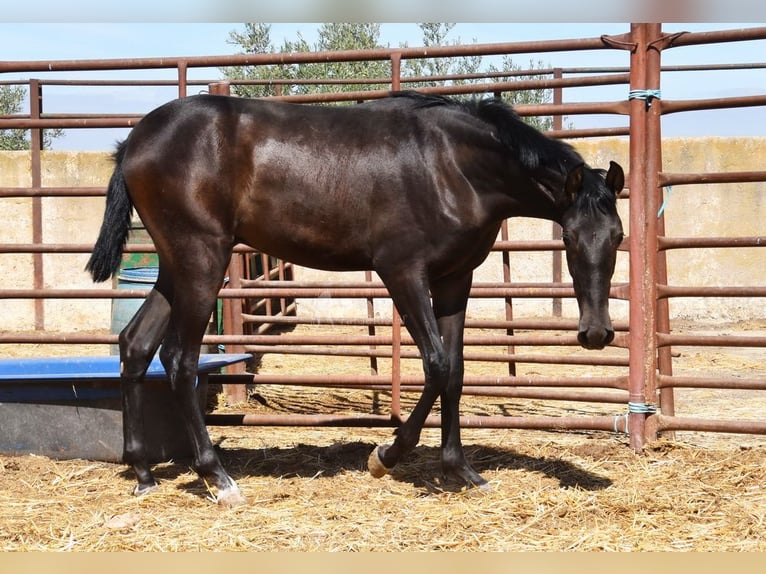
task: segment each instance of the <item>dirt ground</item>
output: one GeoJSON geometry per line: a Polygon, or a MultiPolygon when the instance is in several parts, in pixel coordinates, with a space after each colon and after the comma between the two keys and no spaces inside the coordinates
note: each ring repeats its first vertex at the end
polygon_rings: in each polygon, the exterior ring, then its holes
{"type": "MultiPolygon", "coordinates": [[[[467,456],[492,486],[487,494],[442,484],[439,474],[439,430],[427,428],[417,449],[387,477],[374,480],[366,470],[366,459],[376,445],[390,440],[391,429],[254,427],[209,427],[223,461],[249,501],[246,506],[228,510],[216,507],[211,493],[183,459],[155,466],[161,488],[144,498],[130,496],[135,477],[124,465],[82,460],[58,461],[38,456],[0,456],[0,551],[212,550],[247,551],[425,551],[448,550],[481,551],[766,551],[766,436],[683,432],[650,444],[640,455],[630,450],[626,435],[599,431],[564,432],[517,430],[465,429],[463,435],[467,456]]],[[[258,386],[247,405],[219,406],[219,412],[368,412],[387,398],[368,391],[317,390],[258,386]]],[[[674,363],[675,373],[722,374],[752,378],[766,375],[766,349],[676,349],[674,363]]],[[[764,420],[766,392],[680,390],[675,393],[677,414],[764,420]]],[[[463,412],[529,414],[617,414],[621,406],[465,397],[463,412]]],[[[357,369],[338,359],[289,358],[265,355],[259,367],[265,372],[298,372],[357,369]]],[[[547,375],[549,366],[533,365],[524,367],[547,375]]],[[[414,397],[405,397],[403,411],[411,407],[414,397]]],[[[497,369],[494,364],[474,368],[497,369]]]]}

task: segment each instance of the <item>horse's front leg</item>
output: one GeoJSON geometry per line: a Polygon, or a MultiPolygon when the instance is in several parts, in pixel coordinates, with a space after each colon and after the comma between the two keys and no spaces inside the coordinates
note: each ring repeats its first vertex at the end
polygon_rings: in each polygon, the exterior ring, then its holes
{"type": "Polygon", "coordinates": [[[432,287],[432,292],[435,312],[450,366],[448,381],[441,395],[441,457],[442,471],[446,478],[470,486],[477,486],[484,491],[489,488],[487,481],[471,467],[465,456],[461,438],[459,405],[462,393],[464,370],[463,343],[467,301],[470,290],[472,276],[470,274],[432,287]]]}
{"type": "Polygon", "coordinates": [[[441,340],[437,324],[429,298],[428,286],[422,278],[425,275],[412,270],[388,277],[379,271],[397,308],[405,321],[405,325],[415,341],[421,354],[425,379],[424,389],[416,405],[408,418],[396,431],[396,437],[392,445],[379,445],[371,454],[368,460],[368,469],[374,477],[382,477],[418,444],[422,429],[434,403],[446,386],[449,373],[448,358],[441,340]]]}
{"type": "Polygon", "coordinates": [[[466,459],[460,438],[459,403],[462,394],[463,376],[463,334],[467,302],[473,274],[469,273],[431,285],[434,308],[420,290],[413,289],[409,291],[413,296],[400,302],[394,299],[399,309],[405,308],[416,314],[406,314],[406,325],[419,347],[423,360],[425,383],[423,393],[408,419],[397,431],[394,444],[378,446],[369,457],[368,466],[373,476],[380,477],[387,473],[403,456],[417,445],[425,421],[437,397],[442,396],[442,471],[445,476],[469,486],[478,486],[483,489],[487,488],[487,481],[473,469],[466,459]]]}

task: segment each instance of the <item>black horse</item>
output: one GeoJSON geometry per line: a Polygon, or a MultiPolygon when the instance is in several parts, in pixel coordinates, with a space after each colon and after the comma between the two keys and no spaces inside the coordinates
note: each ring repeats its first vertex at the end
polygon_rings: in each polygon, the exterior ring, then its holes
{"type": "Polygon", "coordinates": [[[202,94],[172,101],[147,114],[115,151],[116,166],[108,187],[104,220],[87,268],[97,283],[106,280],[118,269],[134,206],[154,241],[159,257],[159,278],[140,309],[119,336],[124,423],[124,456],[137,475],[136,495],[157,487],[147,460],[141,413],[143,376],[157,348],[185,417],[194,448],[194,469],[217,488],[220,505],[244,504],[239,488],[223,468],[209,438],[194,390],[200,344],[234,246],[240,242],[300,265],[329,270],[374,270],[381,277],[421,354],[426,383],[420,399],[389,445],[377,447],[370,456],[369,467],[374,476],[382,476],[417,445],[424,422],[438,397],[442,406],[442,469],[445,475],[468,485],[486,487],[486,481],[467,462],[461,444],[458,407],[463,381],[463,328],[473,270],[486,259],[504,219],[514,216],[543,218],[562,224],[568,264],[580,309],[578,341],[588,349],[601,349],[615,337],[608,313],[608,292],[623,231],[615,200],[624,183],[623,169],[612,161],[608,172],[589,168],[571,145],[549,138],[523,122],[509,106],[495,99],[464,101],[405,92],[381,100],[348,107],[308,106],[202,94]]]}

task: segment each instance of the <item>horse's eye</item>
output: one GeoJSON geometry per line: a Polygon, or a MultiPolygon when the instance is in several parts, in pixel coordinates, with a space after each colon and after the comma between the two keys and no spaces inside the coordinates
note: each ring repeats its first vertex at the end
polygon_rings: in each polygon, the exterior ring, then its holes
{"type": "Polygon", "coordinates": [[[562,234],[562,239],[565,245],[569,246],[571,242],[571,236],[569,232],[567,231],[563,231],[562,234]]]}
{"type": "Polygon", "coordinates": [[[625,237],[623,232],[618,232],[620,233],[616,234],[614,240],[616,245],[618,246],[623,242],[624,238],[625,237]]]}

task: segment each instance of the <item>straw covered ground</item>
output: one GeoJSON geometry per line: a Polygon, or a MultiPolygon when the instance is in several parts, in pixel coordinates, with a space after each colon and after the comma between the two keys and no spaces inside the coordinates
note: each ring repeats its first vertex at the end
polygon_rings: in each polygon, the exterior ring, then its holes
{"type": "MultiPolygon", "coordinates": [[[[0,456],[0,551],[189,551],[206,550],[251,551],[513,551],[590,550],[613,551],[766,551],[766,437],[685,433],[650,444],[642,454],[632,452],[624,435],[604,432],[561,432],[473,429],[463,431],[467,455],[493,488],[487,493],[457,489],[440,483],[438,465],[439,430],[425,429],[420,446],[388,476],[374,480],[366,470],[366,459],[376,444],[390,440],[391,429],[325,429],[209,427],[224,462],[249,500],[246,506],[228,510],[217,507],[185,459],[155,466],[161,488],[147,497],[130,496],[135,477],[123,465],[81,460],[57,461],[38,456],[0,456]]],[[[363,391],[270,388],[256,388],[260,400],[237,406],[235,411],[303,412],[365,410],[382,398],[363,391]]],[[[766,400],[762,393],[750,392],[741,399],[699,391],[678,392],[677,409],[729,418],[763,416],[766,400]]],[[[544,414],[614,412],[619,406],[563,405],[540,401],[466,398],[465,409],[472,412],[544,414]]],[[[679,354],[679,369],[699,370],[700,364],[748,376],[765,363],[764,359],[708,350],[679,354]]],[[[261,368],[299,369],[285,359],[265,358],[261,368]]],[[[318,359],[303,359],[302,368],[325,368],[318,359]]]]}
{"type": "Polygon", "coordinates": [[[766,469],[762,447],[701,447],[678,443],[659,443],[637,456],[619,440],[595,434],[553,434],[525,431],[467,431],[467,453],[493,487],[487,494],[439,489],[437,474],[438,456],[432,435],[391,475],[376,481],[364,469],[368,453],[386,433],[367,431],[226,430],[222,459],[249,499],[248,506],[222,511],[210,501],[204,485],[183,461],[157,466],[160,490],[142,499],[128,495],[134,480],[121,465],[84,461],[54,461],[38,456],[1,457],[0,548],[5,551],[112,551],[116,550],[169,551],[225,550],[234,551],[414,551],[459,550],[469,551],[576,550],[640,551],[766,551],[766,469]]]}

